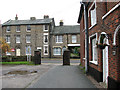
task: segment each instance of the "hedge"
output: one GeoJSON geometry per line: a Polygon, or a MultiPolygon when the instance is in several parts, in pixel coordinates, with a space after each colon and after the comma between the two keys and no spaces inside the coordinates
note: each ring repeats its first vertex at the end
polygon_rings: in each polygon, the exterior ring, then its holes
{"type": "MultiPolygon", "coordinates": [[[[2,58],[2,62],[10,62],[23,61],[27,61],[27,56],[3,56],[2,58]]],[[[31,62],[33,60],[33,56],[31,56],[31,62]]]]}

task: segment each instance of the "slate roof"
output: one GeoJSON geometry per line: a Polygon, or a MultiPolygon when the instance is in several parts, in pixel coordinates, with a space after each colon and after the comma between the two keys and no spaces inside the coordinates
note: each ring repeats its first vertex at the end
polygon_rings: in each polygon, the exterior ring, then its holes
{"type": "Polygon", "coordinates": [[[48,24],[54,19],[52,18],[45,18],[47,19],[43,19],[29,20],[8,20],[7,22],[3,23],[3,26],[10,25],[26,25],[30,24],[28,25],[39,24],[48,24]]]}
{"type": "Polygon", "coordinates": [[[80,33],[80,25],[71,25],[67,26],[66,25],[62,26],[55,26],[52,32],[50,33],[53,34],[75,34],[80,33]]]}

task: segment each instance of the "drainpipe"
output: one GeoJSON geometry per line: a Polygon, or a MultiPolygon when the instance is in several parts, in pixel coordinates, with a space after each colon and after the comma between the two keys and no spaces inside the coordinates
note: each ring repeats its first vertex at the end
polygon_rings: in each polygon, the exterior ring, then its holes
{"type": "Polygon", "coordinates": [[[87,75],[89,71],[89,41],[88,28],[88,12],[86,4],[82,2],[80,2],[84,7],[84,14],[85,28],[85,71],[87,75]]]}

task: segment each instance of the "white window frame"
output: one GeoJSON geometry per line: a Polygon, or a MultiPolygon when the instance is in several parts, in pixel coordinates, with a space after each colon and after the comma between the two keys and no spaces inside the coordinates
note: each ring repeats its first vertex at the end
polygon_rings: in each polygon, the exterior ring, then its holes
{"type": "Polygon", "coordinates": [[[55,56],[60,55],[61,55],[61,49],[60,47],[55,47],[53,49],[53,55],[57,55],[55,56]],[[60,49],[60,53],[54,53],[57,51],[54,51],[56,48],[59,48],[60,49]]]}
{"type": "Polygon", "coordinates": [[[48,55],[48,45],[44,45],[44,55],[48,55]],[[47,47],[47,53],[45,53],[45,47],[47,47]]]}
{"type": "Polygon", "coordinates": [[[43,42],[46,44],[48,44],[48,33],[44,33],[44,37],[43,42]],[[47,36],[47,42],[45,42],[45,38],[46,40],[45,36],[47,36]]]}
{"type": "Polygon", "coordinates": [[[26,35],[26,39],[26,43],[31,43],[31,35],[26,35]],[[29,42],[27,37],[30,36],[30,39],[29,42]]]}
{"type": "Polygon", "coordinates": [[[77,43],[77,35],[72,35],[72,43],[77,43]]]}
{"type": "MultiPolygon", "coordinates": [[[[88,18],[89,16],[89,12],[90,14],[94,12],[95,14],[92,14],[96,16],[95,17],[94,20],[95,18],[94,22],[95,20],[94,24],[92,19],[91,22],[91,26],[88,28],[91,29],[97,24],[97,15],[96,11],[97,5],[96,4],[96,0],[94,0],[93,4],[91,6],[88,11],[88,18]],[[92,9],[95,4],[95,9],[93,10],[90,9],[92,9]],[[90,11],[94,11],[92,12],[90,11]],[[93,24],[92,25],[92,23],[93,23],[93,24]]],[[[93,15],[91,15],[91,16],[92,16],[93,15]]],[[[91,17],[90,18],[91,20],[91,17]]]]}
{"type": "Polygon", "coordinates": [[[43,31],[48,31],[49,27],[49,25],[43,25],[43,31]],[[44,28],[47,26],[47,29],[44,28]]]}
{"type": "MultiPolygon", "coordinates": [[[[97,45],[96,45],[96,42],[94,46],[92,46],[93,48],[92,49],[93,49],[93,52],[92,52],[92,61],[89,62],[94,64],[93,64],[98,65],[98,51],[97,51],[97,45]],[[94,52],[96,53],[97,56],[96,57],[94,56],[94,52]],[[97,60],[95,60],[96,58],[97,60]],[[97,52],[96,51],[97,51],[97,52]]],[[[96,37],[94,38],[96,40],[97,43],[97,33],[94,34],[89,37],[89,41],[91,41],[93,37],[96,37]]],[[[92,45],[92,42],[91,42],[92,45]]],[[[89,42],[90,43],[90,42],[89,42]]]]}
{"type": "Polygon", "coordinates": [[[63,36],[61,35],[57,35],[56,38],[56,43],[63,43],[63,40],[63,36]],[[62,41],[59,41],[60,39],[60,37],[62,37],[61,40],[62,40],[62,41]]]}
{"type": "Polygon", "coordinates": [[[29,32],[31,32],[31,25],[27,25],[26,27],[26,31],[29,32]],[[28,30],[28,26],[30,26],[30,30],[28,30]]]}
{"type": "Polygon", "coordinates": [[[20,43],[20,35],[16,35],[16,43],[20,43]],[[18,39],[18,36],[19,36],[19,39],[18,39]],[[19,41],[18,41],[19,40],[19,41]]]}
{"type": "Polygon", "coordinates": [[[10,35],[6,35],[6,43],[10,43],[10,35]],[[8,37],[9,37],[9,38],[8,39],[8,37]]]}
{"type": "Polygon", "coordinates": [[[20,32],[20,27],[21,26],[16,26],[16,32],[20,32]],[[17,28],[19,27],[19,29],[17,28]]]}
{"type": "Polygon", "coordinates": [[[6,28],[6,32],[12,32],[11,31],[10,26],[7,26],[6,28]],[[8,30],[9,30],[10,31],[8,31],[8,30]]]}

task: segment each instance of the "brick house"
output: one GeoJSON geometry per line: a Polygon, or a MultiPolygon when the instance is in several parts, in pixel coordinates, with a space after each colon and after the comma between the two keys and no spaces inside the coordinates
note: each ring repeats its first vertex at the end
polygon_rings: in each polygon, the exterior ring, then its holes
{"type": "Polygon", "coordinates": [[[2,32],[3,36],[6,40],[7,43],[9,43],[11,48],[15,49],[15,52],[13,52],[9,55],[15,56],[19,56],[32,55],[33,57],[35,49],[40,49],[42,53],[41,54],[42,57],[50,57],[49,49],[50,47],[49,42],[50,32],[54,26],[55,25],[54,22],[54,18],[49,18],[49,16],[44,16],[44,19],[36,19],[35,17],[31,17],[30,20],[18,20],[18,18],[16,14],[15,20],[10,20],[6,22],[2,25],[2,32]]]}
{"type": "MultiPolygon", "coordinates": [[[[96,2],[96,0],[92,1],[94,2],[83,2],[86,6],[88,14],[88,23],[89,41],[89,74],[95,78],[98,82],[104,82],[108,88],[119,88],[120,90],[120,2],[96,2]]],[[[81,56],[81,63],[84,67],[85,65],[85,33],[84,26],[85,28],[84,19],[84,7],[82,3],[80,10],[79,19],[78,18],[78,23],[80,23],[80,38],[81,38],[80,42],[81,46],[80,50],[81,56]]]]}
{"type": "Polygon", "coordinates": [[[6,22],[2,25],[2,29],[3,37],[7,40],[5,41],[11,45],[9,46],[15,50],[15,52],[7,53],[7,55],[17,56],[21,56],[30,55],[34,56],[34,52],[36,49],[40,49],[41,51],[41,57],[62,57],[63,54],[62,53],[63,50],[61,49],[64,49],[73,45],[73,47],[78,46],[76,47],[80,47],[80,34],[79,36],[80,30],[79,31],[80,25],[68,26],[63,26],[63,22],[60,22],[60,26],[55,26],[54,18],[48,18],[50,17],[46,15],[45,17],[44,15],[44,19],[36,19],[35,17],[31,17],[30,20],[18,20],[18,18],[16,15],[15,20],[10,20],[6,22]],[[59,47],[61,47],[60,49],[59,51],[59,47]],[[73,37],[73,41],[72,39],[73,37]]]}
{"type": "Polygon", "coordinates": [[[72,49],[74,49],[76,47],[80,47],[80,33],[79,35],[80,31],[80,25],[63,25],[63,23],[61,20],[60,25],[61,26],[55,26],[55,27],[51,33],[51,43],[52,41],[51,46],[52,46],[51,49],[52,55],[50,56],[55,57],[62,57],[63,53],[63,52],[67,47],[72,53],[72,49]]]}

